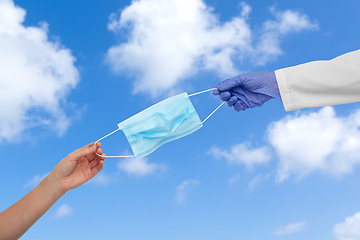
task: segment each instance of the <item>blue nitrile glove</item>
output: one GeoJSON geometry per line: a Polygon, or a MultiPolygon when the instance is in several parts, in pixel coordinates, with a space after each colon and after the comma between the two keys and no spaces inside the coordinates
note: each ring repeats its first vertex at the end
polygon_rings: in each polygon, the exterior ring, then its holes
{"type": "Polygon", "coordinates": [[[261,72],[256,73],[252,73],[239,75],[235,77],[225,80],[213,87],[219,89],[213,91],[213,95],[219,95],[222,101],[226,101],[226,103],[229,107],[233,106],[235,110],[239,112],[239,111],[247,109],[261,106],[267,101],[273,98],[277,99],[281,101],[281,98],[275,74],[274,72],[265,73],[261,72]]]}

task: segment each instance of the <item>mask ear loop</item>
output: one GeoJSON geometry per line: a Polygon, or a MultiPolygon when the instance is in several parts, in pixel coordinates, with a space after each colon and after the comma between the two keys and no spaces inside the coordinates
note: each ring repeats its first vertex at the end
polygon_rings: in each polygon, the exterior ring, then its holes
{"type": "MultiPolygon", "coordinates": [[[[201,122],[202,124],[212,116],[225,102],[222,102],[216,109],[201,122]]],[[[203,93],[208,92],[213,90],[217,90],[217,88],[213,88],[206,90],[202,91],[192,94],[188,95],[189,97],[197,95],[203,93]]]]}
{"type": "MultiPolygon", "coordinates": [[[[95,151],[96,155],[98,155],[100,157],[107,157],[105,158],[112,157],[120,157],[124,158],[129,157],[136,157],[136,155],[119,156],[105,156],[101,155],[96,152],[95,151]]],[[[99,142],[105,138],[111,135],[120,130],[120,128],[118,128],[118,129],[112,132],[97,140],[94,144],[94,147],[98,141],[99,142]]]]}

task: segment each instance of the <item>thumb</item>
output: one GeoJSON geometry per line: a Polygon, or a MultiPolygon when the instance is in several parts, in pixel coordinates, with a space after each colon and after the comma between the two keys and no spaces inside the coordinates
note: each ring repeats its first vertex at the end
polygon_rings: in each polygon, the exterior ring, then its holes
{"type": "Polygon", "coordinates": [[[76,150],[71,154],[72,158],[76,159],[80,159],[80,158],[84,157],[93,153],[95,153],[96,149],[95,145],[93,144],[95,143],[91,143],[83,147],[76,150]]]}
{"type": "Polygon", "coordinates": [[[226,91],[239,86],[238,80],[241,79],[240,75],[235,77],[227,79],[221,82],[215,86],[220,92],[226,91]]]}

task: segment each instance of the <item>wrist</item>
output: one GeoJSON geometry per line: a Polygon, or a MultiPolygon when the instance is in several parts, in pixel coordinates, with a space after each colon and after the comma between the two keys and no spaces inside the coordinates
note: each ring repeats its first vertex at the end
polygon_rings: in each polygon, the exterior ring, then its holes
{"type": "Polygon", "coordinates": [[[279,100],[282,101],[281,96],[279,89],[278,83],[277,81],[275,72],[268,72],[270,73],[266,73],[267,77],[270,81],[271,82],[272,90],[271,97],[279,100]]]}
{"type": "Polygon", "coordinates": [[[44,187],[56,198],[59,198],[63,196],[67,191],[62,187],[60,182],[55,175],[56,174],[52,171],[47,175],[41,183],[43,183],[44,187]]]}

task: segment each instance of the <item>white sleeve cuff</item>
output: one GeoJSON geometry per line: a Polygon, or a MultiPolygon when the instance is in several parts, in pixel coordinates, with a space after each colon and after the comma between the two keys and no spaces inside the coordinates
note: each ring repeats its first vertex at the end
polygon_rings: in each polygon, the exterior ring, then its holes
{"type": "Polygon", "coordinates": [[[283,69],[281,69],[275,71],[276,78],[278,85],[281,97],[285,110],[286,111],[290,111],[298,109],[298,108],[295,107],[294,99],[292,96],[291,90],[288,83],[286,79],[285,73],[283,69]]]}

